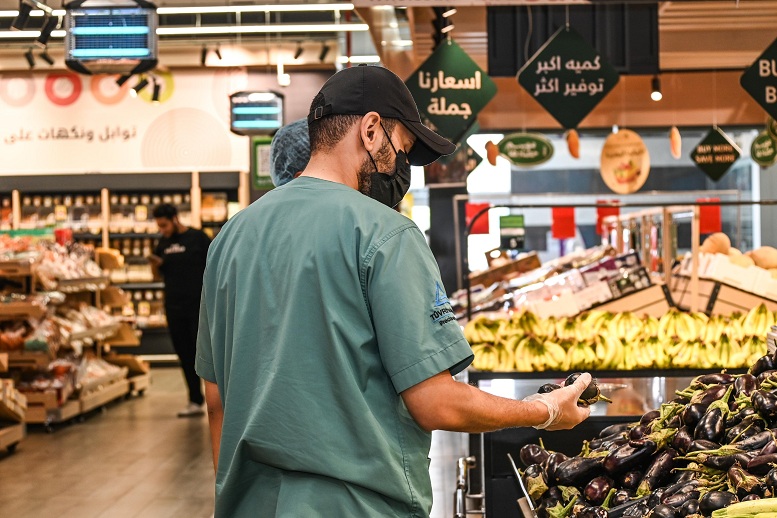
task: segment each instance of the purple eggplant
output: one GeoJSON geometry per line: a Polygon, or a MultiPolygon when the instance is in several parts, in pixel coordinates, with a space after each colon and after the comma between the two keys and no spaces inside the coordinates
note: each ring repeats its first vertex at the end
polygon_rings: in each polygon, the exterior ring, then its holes
{"type": "Polygon", "coordinates": [[[637,467],[645,463],[656,450],[656,444],[651,441],[646,441],[643,445],[634,447],[630,444],[624,445],[613,451],[605,457],[603,465],[605,470],[611,474],[617,474],[637,467]]]}
{"type": "Polygon", "coordinates": [[[711,491],[702,496],[699,502],[699,510],[703,515],[707,516],[711,515],[713,511],[724,508],[738,501],[737,497],[733,493],[718,491],[711,491]]]}
{"type": "Polygon", "coordinates": [[[623,423],[619,424],[614,424],[607,427],[602,430],[599,434],[599,438],[606,438],[617,434],[621,434],[628,431],[632,425],[628,423],[623,423]]]}
{"type": "Polygon", "coordinates": [[[595,507],[590,507],[576,514],[574,518],[608,518],[608,511],[601,507],[597,506],[595,507]]]}
{"type": "Polygon", "coordinates": [[[553,452],[555,453],[550,454],[548,458],[543,465],[545,472],[547,480],[552,481],[556,480],[556,470],[559,464],[564,462],[570,458],[562,453],[558,452],[553,452]]]}
{"type": "Polygon", "coordinates": [[[583,491],[583,495],[587,501],[596,506],[598,506],[602,504],[612,488],[614,484],[613,480],[604,476],[600,476],[592,479],[585,487],[583,491]]]}
{"type": "Polygon", "coordinates": [[[628,436],[630,440],[636,441],[642,439],[645,435],[649,433],[649,429],[650,425],[639,425],[631,429],[628,436]]]}
{"type": "Polygon", "coordinates": [[[737,464],[733,466],[728,470],[727,475],[730,486],[736,492],[739,497],[743,497],[749,494],[756,494],[763,493],[763,486],[760,480],[737,464]]]}
{"type": "Polygon", "coordinates": [[[750,460],[755,457],[754,452],[745,452],[739,453],[734,455],[735,463],[739,463],[742,466],[747,466],[750,460]]]}
{"type": "Polygon", "coordinates": [[[656,419],[660,418],[661,414],[659,410],[654,410],[646,413],[642,416],[639,422],[640,425],[645,425],[650,423],[656,419]]]}
{"type": "Polygon", "coordinates": [[[611,507],[616,507],[624,504],[630,501],[634,496],[633,492],[627,489],[620,489],[615,493],[611,502],[611,507]]]}
{"type": "Polygon", "coordinates": [[[768,472],[764,478],[764,485],[770,490],[773,495],[777,495],[777,468],[773,468],[768,472]]]}
{"type": "Polygon", "coordinates": [[[749,501],[760,500],[761,498],[762,497],[756,494],[750,494],[745,496],[740,500],[743,501],[749,501]]]}
{"type": "Polygon", "coordinates": [[[777,370],[768,370],[761,373],[756,377],[759,388],[766,380],[770,380],[772,382],[777,382],[777,370]]]}
{"type": "Polygon", "coordinates": [[[674,508],[664,504],[660,504],[653,508],[651,512],[648,516],[650,518],[677,518],[678,516],[677,512],[674,508]]]}
{"type": "Polygon", "coordinates": [[[665,497],[662,502],[663,503],[677,509],[681,507],[687,502],[691,500],[697,500],[700,496],[700,492],[697,490],[690,490],[692,491],[679,492],[669,496],[665,497]]]}
{"type": "Polygon", "coordinates": [[[699,461],[705,466],[721,471],[725,471],[732,467],[736,462],[736,455],[706,455],[702,454],[696,459],[699,461]]]}
{"type": "Polygon", "coordinates": [[[680,428],[673,438],[671,446],[679,452],[684,454],[688,452],[693,442],[693,438],[690,430],[687,426],[683,426],[685,427],[680,428]]]}
{"type": "Polygon", "coordinates": [[[725,373],[712,373],[699,376],[695,378],[691,385],[693,387],[699,385],[709,385],[720,384],[727,385],[735,382],[736,378],[732,375],[725,373]]]}
{"type": "Polygon", "coordinates": [[[696,426],[694,432],[694,440],[705,440],[718,443],[723,439],[725,432],[725,418],[720,408],[715,407],[708,410],[696,426]]]}
{"type": "Polygon", "coordinates": [[[750,397],[755,390],[757,390],[757,382],[756,377],[751,374],[745,374],[736,379],[734,386],[737,396],[745,395],[750,397]]]}
{"type": "Polygon", "coordinates": [[[666,428],[677,429],[681,428],[683,426],[683,422],[680,415],[676,415],[674,416],[668,420],[664,427],[666,428]]]}
{"type": "Polygon", "coordinates": [[[691,515],[695,515],[699,513],[699,501],[695,499],[687,501],[680,507],[679,512],[679,516],[683,518],[691,515]]]}
{"type": "Polygon", "coordinates": [[[555,481],[561,485],[577,485],[597,475],[601,470],[604,459],[603,457],[574,457],[565,461],[558,465],[555,471],[555,481]]]}
{"type": "Polygon", "coordinates": [[[694,440],[691,445],[688,451],[691,452],[713,450],[718,450],[722,445],[706,440],[701,440],[694,440]]]}
{"type": "Polygon", "coordinates": [[[705,390],[698,393],[691,398],[691,404],[701,404],[706,408],[713,402],[721,400],[728,389],[725,385],[715,385],[705,390]]]}
{"type": "Polygon", "coordinates": [[[644,502],[630,507],[623,513],[623,518],[644,518],[648,515],[650,510],[648,506],[644,502]]]}
{"type": "Polygon", "coordinates": [[[771,464],[777,463],[777,454],[771,454],[767,455],[759,455],[750,460],[746,467],[746,470],[754,475],[760,476],[767,475],[772,468],[771,464]]]}
{"type": "Polygon", "coordinates": [[[673,448],[668,448],[655,456],[644,476],[637,490],[637,496],[644,496],[650,494],[671,472],[674,466],[674,460],[678,453],[673,448]]]}
{"type": "Polygon", "coordinates": [[[770,430],[766,430],[748,438],[738,441],[732,445],[744,451],[753,451],[762,449],[769,441],[773,439],[773,434],[770,430]]]}
{"type": "Polygon", "coordinates": [[[748,418],[739,423],[728,428],[725,435],[725,442],[730,443],[732,442],[745,439],[763,431],[763,429],[760,425],[760,417],[755,420],[748,418]]]}
{"type": "Polygon", "coordinates": [[[774,420],[777,416],[777,395],[771,392],[763,390],[758,390],[752,394],[751,399],[753,407],[762,417],[768,421],[774,420]]]}
{"type": "Polygon", "coordinates": [[[627,432],[618,432],[605,437],[601,437],[593,440],[589,442],[589,447],[593,450],[602,448],[607,449],[612,444],[622,440],[626,438],[628,434],[627,432]]]}
{"type": "Polygon", "coordinates": [[[648,508],[652,509],[659,505],[665,496],[666,488],[658,488],[649,496],[646,503],[648,508]]]}
{"type": "Polygon", "coordinates": [[[693,429],[700,420],[706,411],[707,405],[697,404],[692,404],[687,406],[681,415],[684,425],[689,427],[689,428],[693,429]]]}
{"type": "Polygon", "coordinates": [[[549,393],[562,388],[561,386],[556,384],[549,383],[543,385],[539,387],[537,393],[541,394],[545,393],[549,393]]]}
{"type": "Polygon", "coordinates": [[[748,371],[748,373],[756,377],[765,371],[774,370],[776,365],[775,364],[775,357],[767,355],[760,358],[752,365],[748,371]]]}
{"type": "Polygon", "coordinates": [[[630,490],[636,490],[640,483],[643,476],[643,472],[634,470],[636,471],[629,471],[622,475],[620,479],[620,485],[624,488],[630,490]]]}
{"type": "Polygon", "coordinates": [[[548,482],[545,477],[544,471],[538,463],[527,467],[523,474],[524,481],[528,495],[534,502],[538,502],[541,498],[548,490],[548,482]]]}
{"type": "Polygon", "coordinates": [[[535,444],[527,444],[520,449],[519,454],[520,459],[526,467],[536,464],[541,464],[551,455],[546,450],[535,444]]]}
{"type": "Polygon", "coordinates": [[[777,453],[777,440],[772,440],[767,443],[758,453],[759,457],[761,455],[767,455],[777,453]]]}

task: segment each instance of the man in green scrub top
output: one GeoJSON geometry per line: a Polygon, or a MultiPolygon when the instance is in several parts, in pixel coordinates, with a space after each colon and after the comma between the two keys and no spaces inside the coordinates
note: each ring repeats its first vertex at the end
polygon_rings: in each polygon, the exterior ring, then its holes
{"type": "Polygon", "coordinates": [[[533,426],[552,429],[572,428],[591,412],[575,403],[591,376],[582,375],[577,384],[526,402],[495,397],[451,378],[472,362],[472,353],[448,303],[437,266],[421,232],[412,221],[392,209],[408,191],[411,165],[424,165],[454,151],[454,145],[422,125],[413,98],[401,80],[385,68],[359,66],[332,75],[315,98],[308,118],[311,158],[301,176],[272,191],[230,219],[210,246],[204,279],[196,369],[205,382],[216,470],[216,518],[265,517],[310,518],[427,517],[433,499],[427,463],[432,429],[478,433],[513,426],[533,426]]]}

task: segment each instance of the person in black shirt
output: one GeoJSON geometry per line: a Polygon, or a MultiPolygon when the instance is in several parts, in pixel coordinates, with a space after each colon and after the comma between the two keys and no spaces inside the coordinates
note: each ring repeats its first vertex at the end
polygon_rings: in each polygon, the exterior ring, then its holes
{"type": "Polygon", "coordinates": [[[179,221],[177,209],[168,203],[155,207],[153,214],[162,236],[153,254],[149,259],[156,274],[161,274],[164,280],[165,308],[168,326],[174,348],[179,358],[188,389],[189,404],[177,414],[180,418],[204,414],[204,398],[199,377],[195,371],[195,361],[200,299],[208,249],[211,240],[203,231],[186,227],[179,221]]]}

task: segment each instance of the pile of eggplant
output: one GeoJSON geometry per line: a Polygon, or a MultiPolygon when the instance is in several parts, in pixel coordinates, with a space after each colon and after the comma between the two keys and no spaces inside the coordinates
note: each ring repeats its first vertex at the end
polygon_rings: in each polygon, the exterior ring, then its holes
{"type": "Polygon", "coordinates": [[[577,456],[569,458],[562,453],[547,451],[542,445],[528,444],[518,452],[525,469],[522,473],[524,484],[540,518],[608,518],[608,509],[630,502],[635,503],[622,514],[626,518],[703,518],[736,502],[777,497],[777,355],[763,357],[744,374],[714,373],[697,377],[687,389],[677,392],[677,397],[656,410],[644,414],[639,422],[611,426],[603,430],[598,438],[584,442],[582,450],[577,456]]]}

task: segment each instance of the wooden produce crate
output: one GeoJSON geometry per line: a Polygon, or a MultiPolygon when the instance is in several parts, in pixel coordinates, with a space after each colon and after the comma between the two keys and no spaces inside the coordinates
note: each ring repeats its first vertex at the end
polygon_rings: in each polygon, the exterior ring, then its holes
{"type": "Polygon", "coordinates": [[[19,301],[17,302],[10,302],[0,303],[0,320],[11,320],[25,318],[39,319],[46,314],[46,308],[38,304],[24,301],[19,301]]]}
{"type": "Polygon", "coordinates": [[[102,385],[100,389],[94,390],[81,394],[79,398],[80,408],[80,413],[85,413],[100,407],[114,400],[124,396],[130,391],[130,382],[126,379],[120,379],[106,385],[102,385]]]}
{"type": "Polygon", "coordinates": [[[49,364],[54,358],[50,353],[35,351],[13,351],[8,353],[8,364],[9,368],[29,370],[44,370],[48,368],[49,364]]]}
{"type": "Polygon", "coordinates": [[[128,379],[129,384],[131,392],[138,394],[143,394],[148,387],[150,386],[151,382],[151,373],[146,373],[144,374],[139,374],[131,376],[128,379]]]}
{"type": "Polygon", "coordinates": [[[9,366],[9,357],[8,353],[0,353],[0,372],[5,372],[8,370],[9,366]]]}
{"type": "Polygon", "coordinates": [[[721,283],[716,283],[716,288],[713,292],[710,302],[709,313],[712,315],[723,315],[728,316],[734,313],[746,313],[755,307],[762,303],[771,311],[777,311],[777,302],[743,290],[721,283]]]}
{"type": "Polygon", "coordinates": [[[60,406],[56,392],[49,391],[47,392],[34,392],[26,393],[28,404],[24,422],[34,424],[47,424],[60,423],[76,417],[81,413],[79,400],[67,400],[60,406]]]}
{"type": "Polygon", "coordinates": [[[33,274],[35,266],[39,261],[41,257],[37,256],[35,257],[30,257],[22,259],[0,261],[0,277],[16,277],[29,276],[33,274]]]}
{"type": "MultiPolygon", "coordinates": [[[[671,278],[670,294],[675,305],[679,308],[688,309],[691,305],[691,295],[690,278],[682,275],[676,275],[671,278]]],[[[702,310],[708,306],[713,290],[715,289],[716,281],[709,279],[699,278],[699,302],[698,307],[702,310]]]]}
{"type": "Polygon", "coordinates": [[[669,311],[670,305],[668,301],[664,290],[664,286],[656,284],[636,292],[631,293],[609,302],[596,307],[597,310],[616,312],[624,312],[629,311],[641,315],[647,314],[656,318],[660,318],[669,311]]]}
{"type": "Polygon", "coordinates": [[[126,367],[130,376],[133,376],[141,374],[146,374],[150,372],[150,364],[143,360],[132,354],[111,354],[104,357],[104,360],[112,364],[122,367],[126,367]]]}
{"type": "Polygon", "coordinates": [[[104,344],[108,346],[127,347],[137,347],[141,345],[139,333],[130,324],[123,322],[118,325],[116,332],[109,338],[105,339],[104,344]]]}
{"type": "Polygon", "coordinates": [[[482,285],[489,286],[495,282],[506,280],[512,277],[540,268],[541,264],[539,257],[536,252],[531,252],[508,263],[479,272],[470,273],[470,286],[482,285]]]}
{"type": "Polygon", "coordinates": [[[8,449],[9,451],[13,451],[18,443],[22,441],[26,436],[26,427],[24,423],[20,423],[0,428],[0,449],[8,449]]]}

